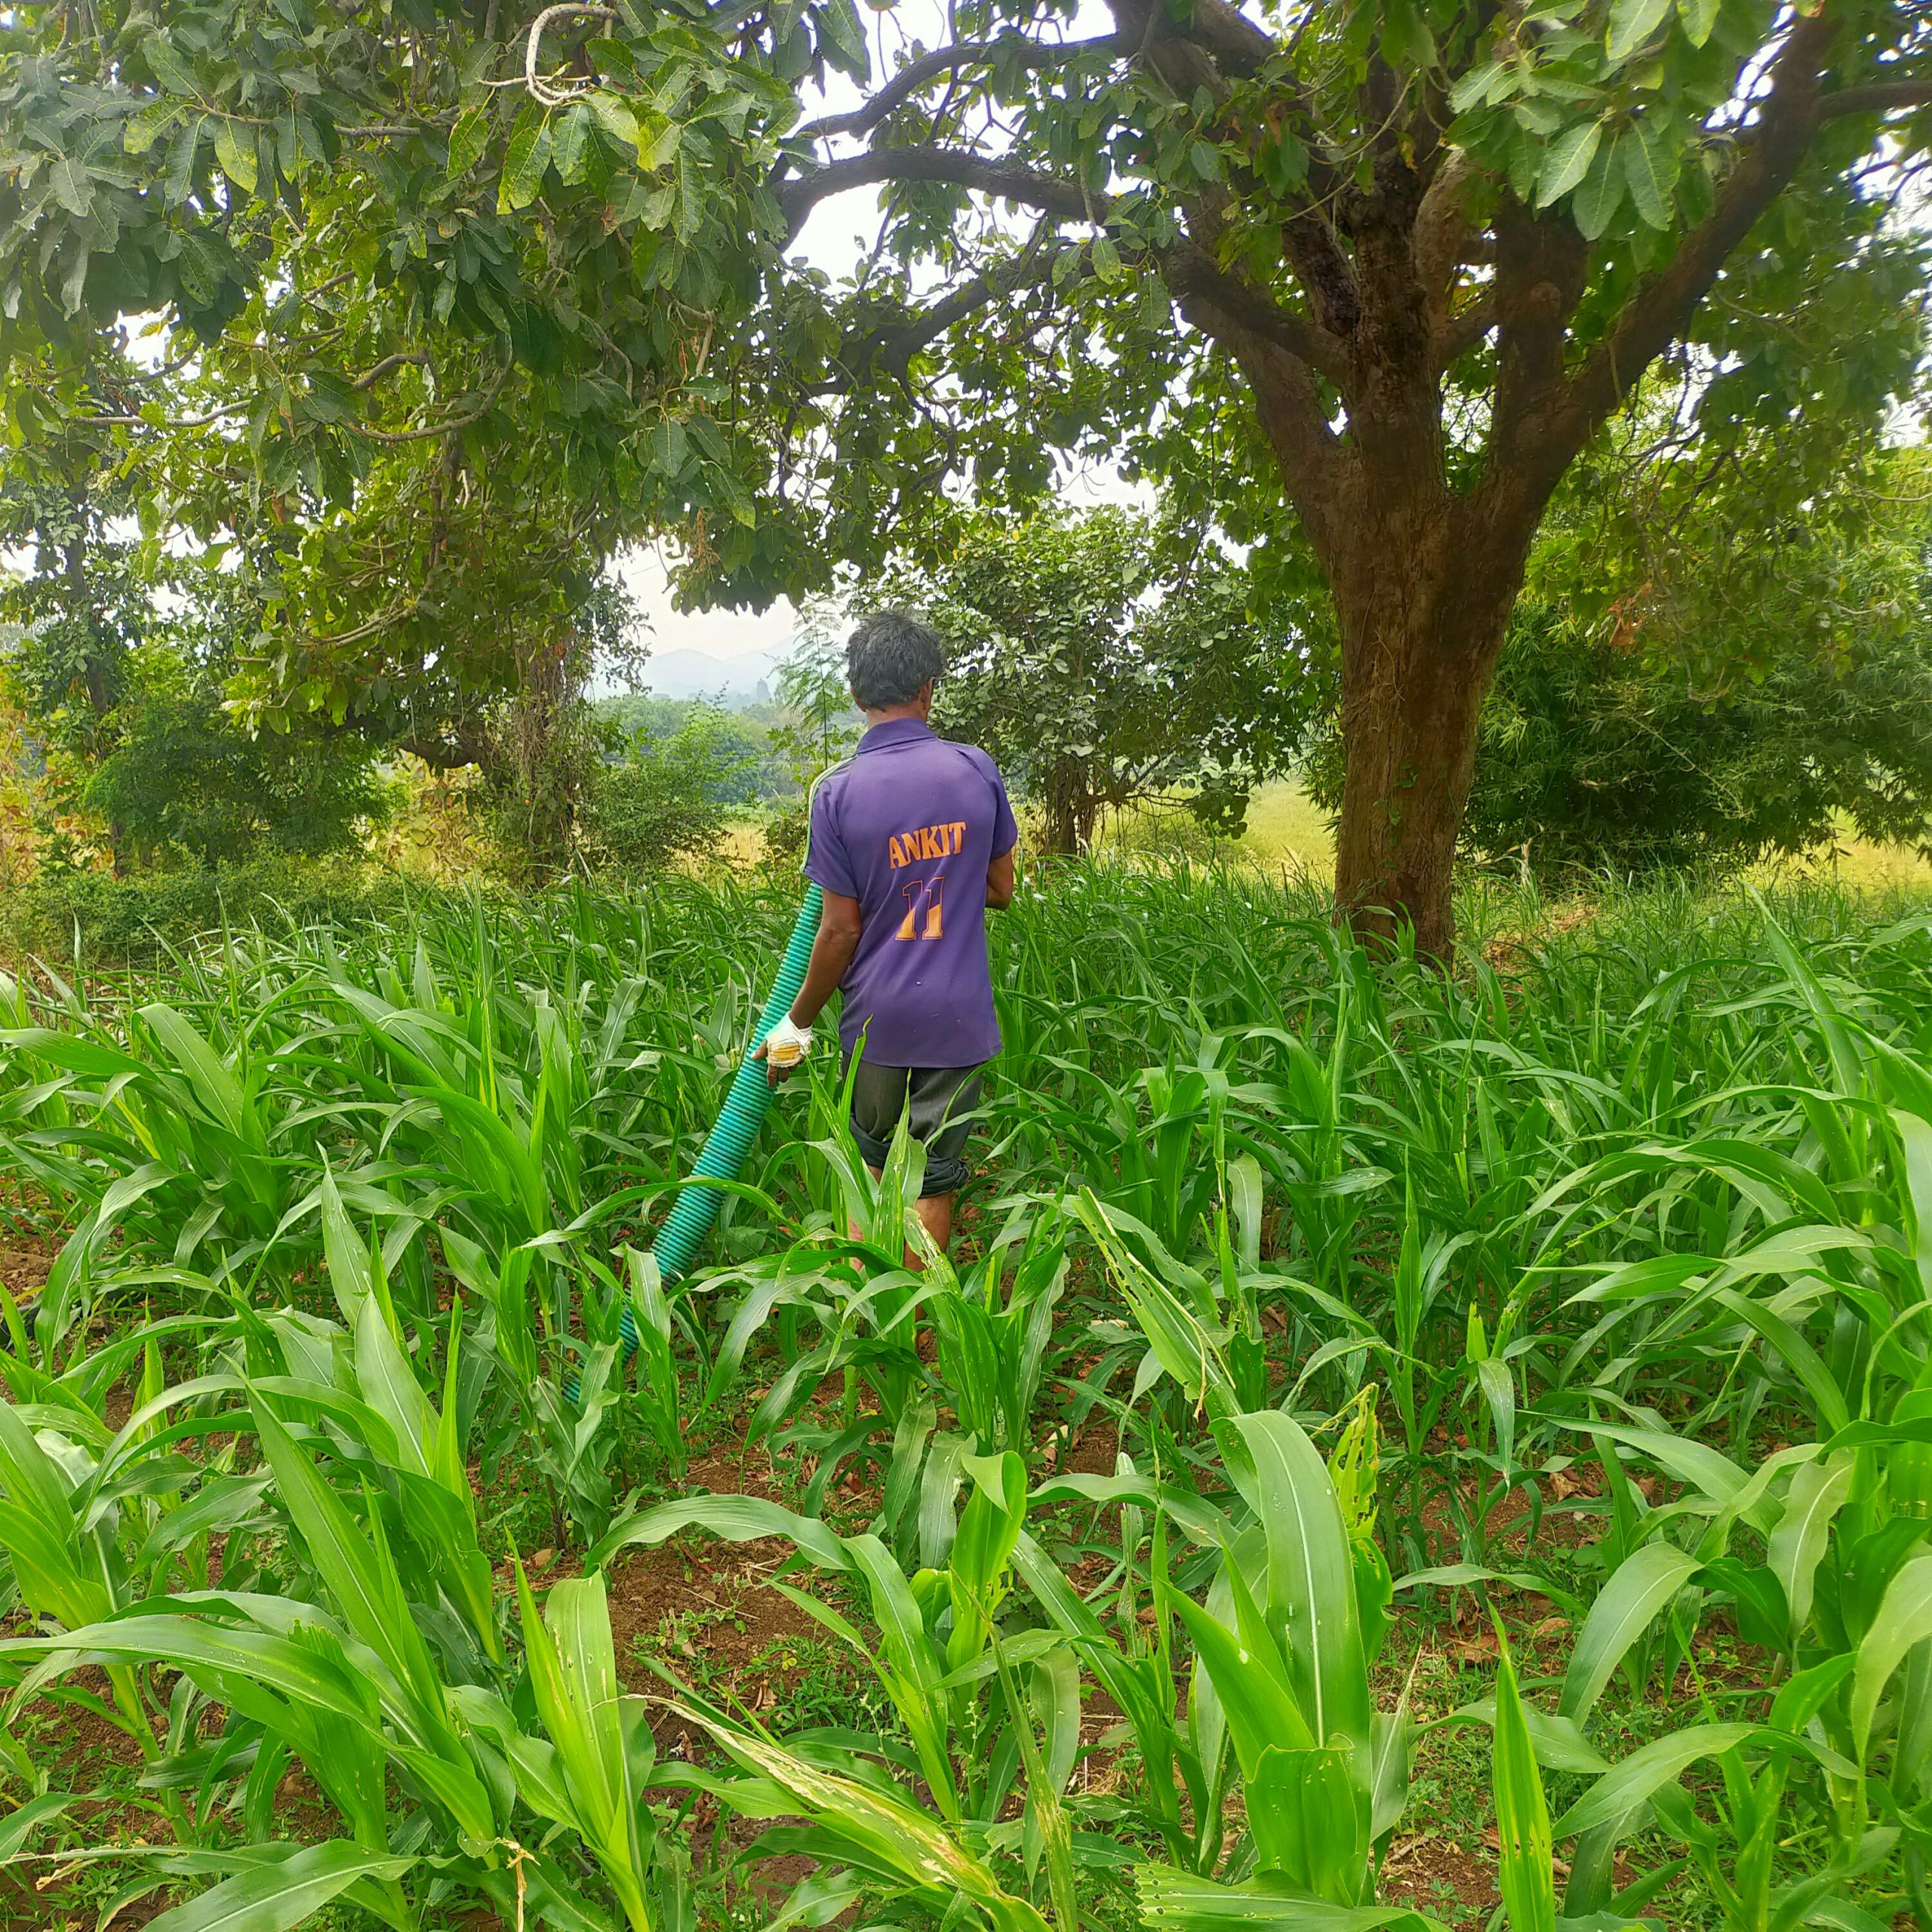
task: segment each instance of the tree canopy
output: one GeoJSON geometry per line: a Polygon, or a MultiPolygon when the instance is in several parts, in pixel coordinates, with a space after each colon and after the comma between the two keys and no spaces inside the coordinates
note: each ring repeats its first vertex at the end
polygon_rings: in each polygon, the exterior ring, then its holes
{"type": "Polygon", "coordinates": [[[863,21],[848,0],[329,6],[306,0],[66,0],[14,10],[0,61],[0,333],[16,436],[155,441],[156,512],[200,525],[238,515],[302,521],[281,639],[251,674],[262,706],[403,703],[416,681],[504,678],[517,651],[465,627],[465,595],[497,571],[528,593],[537,633],[575,558],[644,530],[678,537],[688,595],[757,599],[825,581],[832,562],[943,541],[958,511],[949,475],[995,504],[1044,489],[1060,452],[1103,455],[1173,481],[1282,571],[1324,583],[1334,601],[1346,749],[1337,888],[1344,906],[1405,911],[1428,947],[1448,943],[1447,873],[1472,771],[1478,718],[1543,512],[1567,469],[1661,357],[1678,355],[1706,385],[1705,434],[1755,412],[1824,408],[1869,418],[1905,386],[1918,352],[1923,249],[1894,208],[1932,134],[1932,26],[1907,0],[1352,1],[1340,5],[1114,0],[1097,34],[1063,7],[981,0],[949,10],[943,42],[863,21]],[[814,211],[854,192],[882,206],[876,245],[835,284],[800,252],[814,211]],[[158,309],[181,321],[199,346],[165,383],[103,358],[115,317],[158,309]]]}
{"type": "Polygon", "coordinates": [[[1153,798],[1180,800],[1208,824],[1238,831],[1254,784],[1284,767],[1300,743],[1318,690],[1291,640],[1272,635],[1251,614],[1248,574],[1208,534],[1171,519],[1112,506],[1019,519],[984,513],[965,521],[946,558],[925,568],[899,562],[867,586],[869,601],[899,601],[918,610],[947,639],[949,654],[934,717],[938,729],[986,747],[1038,813],[1044,849],[1066,854],[1088,846],[1101,814],[1153,798]]]}

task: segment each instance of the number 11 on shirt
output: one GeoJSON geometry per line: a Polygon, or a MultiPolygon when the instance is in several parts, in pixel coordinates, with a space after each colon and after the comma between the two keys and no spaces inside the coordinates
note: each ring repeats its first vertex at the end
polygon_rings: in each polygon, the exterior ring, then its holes
{"type": "Polygon", "coordinates": [[[903,882],[900,888],[906,903],[906,912],[894,936],[897,940],[910,941],[916,937],[931,940],[943,937],[943,897],[944,879],[943,874],[928,880],[903,882]],[[918,931],[919,912],[923,906],[924,914],[923,931],[918,931]]]}

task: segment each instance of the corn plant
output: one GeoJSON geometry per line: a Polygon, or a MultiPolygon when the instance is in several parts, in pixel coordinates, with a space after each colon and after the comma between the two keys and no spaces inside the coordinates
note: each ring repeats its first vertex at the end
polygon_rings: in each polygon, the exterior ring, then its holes
{"type": "MultiPolygon", "coordinates": [[[[247,1413],[315,1590],[312,1597],[199,1592],[97,1616],[102,1601],[84,1589],[58,1596],[56,1635],[7,1641],[0,1659],[20,1674],[13,1706],[91,1663],[118,1681],[164,1661],[199,1701],[226,1714],[214,1785],[230,1784],[248,1841],[167,1869],[232,1872],[185,1909],[180,1925],[294,1924],[340,1895],[403,1932],[414,1932],[427,1904],[469,1891],[487,1897],[507,1917],[522,1910],[574,1925],[654,1932],[660,1894],[684,1884],[681,1865],[658,1866],[658,1823],[649,1802],[655,1755],[641,1701],[620,1694],[603,1586],[593,1577],[559,1583],[541,1616],[519,1564],[514,1607],[523,1660],[512,1677],[500,1646],[488,1642],[497,1669],[452,1675],[394,1552],[379,1507],[360,1524],[306,1447],[276,1418],[266,1392],[256,1391],[247,1413]],[[328,1801],[346,1834],[288,1858],[274,1841],[273,1792],[289,1761],[300,1761],[328,1801]]],[[[479,1636],[503,1620],[494,1606],[476,1620],[479,1636]]]]}

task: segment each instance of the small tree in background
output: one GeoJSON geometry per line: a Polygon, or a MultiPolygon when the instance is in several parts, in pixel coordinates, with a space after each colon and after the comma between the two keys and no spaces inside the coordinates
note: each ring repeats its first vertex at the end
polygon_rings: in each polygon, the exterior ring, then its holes
{"type": "Polygon", "coordinates": [[[783,866],[801,862],[808,832],[808,801],[811,786],[823,773],[852,751],[860,734],[863,721],[851,699],[848,677],[844,639],[850,626],[845,603],[828,597],[811,600],[801,612],[799,632],[777,673],[777,695],[784,718],[770,734],[771,746],[786,762],[800,796],[798,804],[774,814],[764,830],[767,856],[783,866]]]}
{"type": "Polygon", "coordinates": [[[755,760],[741,728],[717,709],[699,706],[676,731],[660,739],[633,738],[621,759],[601,765],[589,790],[580,830],[580,854],[590,869],[632,875],[658,870],[678,857],[700,854],[714,845],[725,823],[734,790],[755,760]]]}
{"type": "Polygon", "coordinates": [[[947,560],[930,568],[899,563],[866,592],[867,605],[899,601],[919,611],[946,638],[950,654],[934,715],[938,729],[985,747],[1039,814],[1043,848],[1066,854],[1086,848],[1103,812],[1175,797],[1217,830],[1238,831],[1252,786],[1284,764],[1299,738],[1314,691],[1294,645],[1268,635],[1250,617],[1246,573],[1214,537],[1128,509],[1108,506],[1017,519],[986,512],[968,520],[947,560]]]}
{"type": "Polygon", "coordinates": [[[1666,413],[1654,409],[1638,426],[1648,459],[1632,464],[1611,453],[1578,475],[1546,528],[1482,721],[1465,847],[1473,852],[1519,852],[1538,872],[1604,865],[1623,872],[1694,861],[1736,862],[1814,848],[1847,824],[1866,838],[1925,844],[1932,836],[1932,466],[1921,450],[1844,449],[1824,433],[1807,440],[1786,425],[1760,432],[1722,466],[1683,459],[1666,413]]]}
{"type": "Polygon", "coordinates": [[[220,672],[156,642],[130,653],[127,691],[118,711],[119,740],[88,781],[82,796],[88,807],[122,828],[128,847],[146,864],[187,860],[211,867],[275,851],[312,855],[347,848],[356,842],[359,823],[381,817],[386,801],[368,746],[352,734],[309,730],[251,734],[224,709],[220,672]]]}
{"type": "Polygon", "coordinates": [[[233,863],[268,851],[317,854],[353,844],[359,822],[379,816],[385,802],[369,745],[353,734],[303,719],[255,733],[234,715],[225,701],[229,682],[261,629],[263,600],[258,577],[224,546],[198,559],[155,555],[153,547],[116,533],[98,506],[14,497],[14,514],[35,518],[35,568],[8,592],[7,603],[24,616],[0,663],[23,730],[48,760],[43,812],[59,814],[64,829],[42,842],[43,857],[89,861],[90,845],[76,827],[106,826],[116,866],[233,863]]]}

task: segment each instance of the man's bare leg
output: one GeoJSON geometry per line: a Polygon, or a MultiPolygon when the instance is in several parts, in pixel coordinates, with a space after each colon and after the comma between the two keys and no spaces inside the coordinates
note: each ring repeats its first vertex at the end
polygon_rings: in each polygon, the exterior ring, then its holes
{"type": "MultiPolygon", "coordinates": [[[[915,1202],[915,1213],[933,1244],[943,1254],[949,1246],[955,1195],[950,1192],[943,1195],[921,1197],[915,1202]]],[[[909,1244],[905,1251],[905,1265],[915,1271],[923,1268],[923,1259],[909,1244]]],[[[849,1228],[852,1239],[861,1239],[862,1231],[854,1221],[849,1228]]],[[[875,1182],[881,1178],[881,1169],[868,1166],[868,1171],[875,1182]]]]}
{"type": "Polygon", "coordinates": [[[948,1250],[952,1231],[955,1195],[951,1192],[919,1198],[916,1204],[916,1212],[921,1223],[935,1246],[943,1255],[948,1250]]]}

